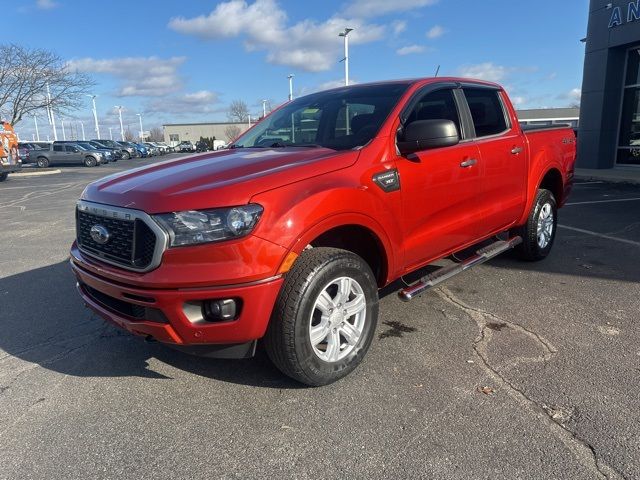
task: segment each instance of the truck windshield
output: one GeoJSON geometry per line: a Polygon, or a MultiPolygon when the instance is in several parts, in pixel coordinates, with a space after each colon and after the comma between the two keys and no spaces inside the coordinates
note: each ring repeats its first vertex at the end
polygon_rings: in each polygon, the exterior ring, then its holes
{"type": "Polygon", "coordinates": [[[336,150],[346,150],[363,146],[375,137],[386,118],[408,88],[409,83],[394,83],[388,84],[353,86],[316,93],[294,100],[269,116],[235,141],[230,148],[263,148],[319,146],[336,150]]]}

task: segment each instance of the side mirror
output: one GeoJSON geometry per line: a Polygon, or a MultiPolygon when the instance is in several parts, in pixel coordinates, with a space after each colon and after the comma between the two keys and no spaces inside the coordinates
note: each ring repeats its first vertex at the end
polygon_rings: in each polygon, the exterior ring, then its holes
{"type": "Polygon", "coordinates": [[[79,152],[79,149],[75,147],[73,147],[72,150],[72,152],[77,153],[79,152]]]}
{"type": "Polygon", "coordinates": [[[410,154],[422,150],[447,147],[457,145],[460,141],[458,129],[453,121],[444,119],[432,119],[428,120],[417,120],[410,123],[404,128],[403,140],[397,142],[399,150],[402,155],[410,154]]]}

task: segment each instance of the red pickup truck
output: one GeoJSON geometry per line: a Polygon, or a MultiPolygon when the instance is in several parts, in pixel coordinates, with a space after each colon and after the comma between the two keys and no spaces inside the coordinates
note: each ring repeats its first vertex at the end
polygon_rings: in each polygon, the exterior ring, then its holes
{"type": "Polygon", "coordinates": [[[526,261],[541,260],[549,254],[556,233],[557,211],[571,191],[575,157],[575,134],[569,127],[557,126],[523,132],[505,90],[493,83],[456,78],[435,78],[357,85],[316,93],[289,102],[241,136],[226,150],[187,157],[109,176],[87,186],[77,205],[77,239],[71,249],[71,263],[84,302],[107,320],[127,330],[188,352],[221,358],[244,358],[253,356],[257,340],[262,339],[269,357],[282,372],[307,385],[326,385],[346,375],[360,363],[372,341],[378,315],[378,289],[430,263],[465,250],[473,252],[398,292],[405,302],[451,276],[514,247],[526,261]]]}

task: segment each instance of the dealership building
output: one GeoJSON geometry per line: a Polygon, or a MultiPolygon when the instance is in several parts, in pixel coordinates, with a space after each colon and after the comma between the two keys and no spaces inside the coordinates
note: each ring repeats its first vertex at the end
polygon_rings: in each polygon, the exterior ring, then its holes
{"type": "Polygon", "coordinates": [[[190,141],[195,144],[201,137],[208,138],[213,138],[227,142],[229,141],[231,136],[237,132],[242,133],[248,129],[250,125],[246,122],[241,123],[233,122],[210,122],[208,123],[195,123],[167,124],[163,125],[164,141],[171,145],[176,145],[183,141],[190,141]]]}
{"type": "Polygon", "coordinates": [[[627,0],[591,0],[586,44],[579,131],[578,136],[578,167],[600,169],[640,167],[640,0],[631,1],[627,0]]]}

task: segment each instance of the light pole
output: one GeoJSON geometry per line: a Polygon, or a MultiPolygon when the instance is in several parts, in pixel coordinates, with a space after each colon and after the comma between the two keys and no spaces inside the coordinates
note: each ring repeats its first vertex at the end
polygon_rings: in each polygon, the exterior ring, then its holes
{"type": "Polygon", "coordinates": [[[344,59],[343,59],[345,66],[345,85],[348,86],[349,84],[349,62],[348,41],[348,37],[349,33],[354,30],[351,28],[345,28],[344,31],[339,34],[339,36],[344,38],[344,59]]]}
{"type": "Polygon", "coordinates": [[[92,110],[94,118],[95,126],[95,130],[97,138],[100,139],[100,134],[98,118],[97,113],[96,102],[95,100],[97,96],[95,95],[91,95],[87,94],[87,96],[91,98],[93,107],[92,110]]]}
{"type": "Polygon", "coordinates": [[[112,131],[113,127],[108,127],[109,130],[110,140],[114,140],[113,139],[112,131]]]}
{"type": "Polygon", "coordinates": [[[51,105],[51,95],[50,91],[49,82],[46,82],[47,100],[48,100],[47,105],[48,114],[49,118],[49,122],[53,133],[54,139],[54,140],[58,141],[54,114],[51,105]]]}
{"type": "Polygon", "coordinates": [[[66,136],[65,132],[64,121],[62,117],[60,117],[61,121],[61,125],[63,140],[66,141],[66,136]]]}
{"type": "Polygon", "coordinates": [[[82,135],[82,140],[84,141],[86,140],[85,136],[84,123],[81,121],[79,121],[81,127],[82,135]]]}
{"type": "Polygon", "coordinates": [[[142,114],[139,113],[135,114],[139,117],[140,129],[140,138],[141,142],[144,141],[144,134],[142,120],[142,114]]]}
{"type": "Polygon", "coordinates": [[[121,106],[116,106],[114,107],[118,109],[120,125],[121,141],[123,141],[125,140],[124,135],[123,123],[122,118],[122,111],[123,107],[121,106]]]}
{"type": "Polygon", "coordinates": [[[265,99],[262,100],[263,114],[263,118],[267,117],[266,116],[266,104],[267,100],[265,99]]]}
{"type": "Polygon", "coordinates": [[[293,100],[293,82],[294,74],[289,74],[287,78],[289,79],[289,101],[293,100]]]}
{"type": "Polygon", "coordinates": [[[36,135],[37,141],[40,141],[38,125],[37,120],[37,116],[34,114],[33,116],[34,120],[36,135]]]}

